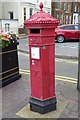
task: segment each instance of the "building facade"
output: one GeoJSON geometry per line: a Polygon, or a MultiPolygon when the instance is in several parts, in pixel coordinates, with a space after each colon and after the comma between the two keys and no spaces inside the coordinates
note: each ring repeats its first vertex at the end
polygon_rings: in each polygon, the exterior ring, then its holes
{"type": "Polygon", "coordinates": [[[57,1],[53,0],[52,5],[51,3],[52,12],[51,12],[54,17],[59,19],[61,25],[62,24],[75,24],[79,23],[79,19],[80,9],[80,2],[60,2],[60,0],[55,0],[57,1]]]}
{"type": "Polygon", "coordinates": [[[40,1],[42,0],[30,0],[32,1],[26,0],[17,0],[19,1],[11,2],[7,2],[9,1],[4,2],[0,2],[0,28],[4,30],[4,32],[12,31],[18,33],[18,29],[23,29],[24,27],[24,20],[28,19],[30,16],[39,11],[39,6],[40,2],[43,2],[44,6],[44,11],[45,11],[51,14],[51,1],[45,0],[40,1]]]}

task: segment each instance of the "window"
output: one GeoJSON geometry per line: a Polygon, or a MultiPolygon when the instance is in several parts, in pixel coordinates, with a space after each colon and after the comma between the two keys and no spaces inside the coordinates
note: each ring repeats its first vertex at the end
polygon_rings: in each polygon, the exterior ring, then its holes
{"type": "Polygon", "coordinates": [[[12,19],[13,19],[13,12],[9,12],[9,18],[12,19]]]}
{"type": "Polygon", "coordinates": [[[64,30],[66,28],[64,27],[60,27],[58,28],[64,30]]]}
{"type": "Polygon", "coordinates": [[[65,2],[64,4],[64,11],[65,9],[65,2]]]}
{"type": "Polygon", "coordinates": [[[59,18],[59,14],[57,14],[57,18],[59,18]]]}
{"type": "Polygon", "coordinates": [[[69,17],[70,16],[66,15],[66,24],[69,24],[69,17]]]}
{"type": "Polygon", "coordinates": [[[11,24],[7,23],[5,25],[5,32],[9,32],[10,30],[10,25],[11,24]]]}
{"type": "Polygon", "coordinates": [[[76,25],[74,26],[75,30],[80,30],[80,26],[76,25]]]}
{"type": "Polygon", "coordinates": [[[77,10],[77,6],[75,6],[75,11],[74,9],[75,13],[77,10]]]}
{"type": "Polygon", "coordinates": [[[64,27],[59,27],[60,29],[65,30],[74,30],[74,26],[62,26],[64,27]]]}
{"type": "Polygon", "coordinates": [[[24,8],[24,20],[26,20],[26,8],[24,8]]]}
{"type": "Polygon", "coordinates": [[[74,27],[72,26],[65,26],[65,30],[74,30],[74,27]]]}
{"type": "Polygon", "coordinates": [[[48,14],[50,14],[50,11],[48,11],[48,14]]]}
{"type": "Polygon", "coordinates": [[[32,16],[33,12],[33,8],[30,8],[30,16],[32,16]]]}
{"type": "Polygon", "coordinates": [[[45,6],[47,4],[46,0],[44,2],[45,6]]]}
{"type": "Polygon", "coordinates": [[[80,24],[78,27],[79,31],[80,29],[80,24]]]}
{"type": "Polygon", "coordinates": [[[39,1],[40,0],[37,0],[37,4],[39,1]]]}
{"type": "Polygon", "coordinates": [[[64,10],[67,11],[68,9],[68,3],[66,1],[64,4],[64,10]]]}

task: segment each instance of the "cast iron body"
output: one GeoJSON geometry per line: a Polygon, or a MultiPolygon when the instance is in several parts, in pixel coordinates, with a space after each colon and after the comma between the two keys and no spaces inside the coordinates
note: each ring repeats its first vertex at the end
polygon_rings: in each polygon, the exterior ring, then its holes
{"type": "Polygon", "coordinates": [[[42,114],[55,110],[56,110],[56,103],[55,86],[55,29],[57,26],[59,22],[58,20],[54,18],[50,15],[42,10],[43,6],[42,2],[40,5],[40,12],[36,13],[35,14],[31,16],[32,17],[24,22],[25,26],[28,30],[29,45],[30,57],[30,69],[31,87],[31,91],[30,106],[30,110],[41,113],[42,114]]]}

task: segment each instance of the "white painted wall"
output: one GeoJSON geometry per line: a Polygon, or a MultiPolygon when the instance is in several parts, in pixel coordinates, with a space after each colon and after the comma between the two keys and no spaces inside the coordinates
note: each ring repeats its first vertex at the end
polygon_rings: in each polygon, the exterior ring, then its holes
{"type": "Polygon", "coordinates": [[[40,2],[43,2],[44,6],[43,10],[47,12],[50,12],[51,11],[50,7],[51,9],[51,0],[38,0],[38,2],[37,4],[37,0],[29,0],[31,1],[27,0],[18,0],[15,2],[10,1],[12,2],[8,1],[10,2],[2,2],[2,6],[3,5],[1,10],[1,3],[0,6],[0,16],[2,11],[3,13],[2,14],[2,18],[5,19],[9,19],[9,12],[13,12],[14,19],[19,19],[19,26],[21,22],[22,25],[23,17],[23,7],[26,7],[27,9],[27,18],[26,18],[27,20],[30,16],[29,15],[29,9],[32,8],[33,8],[33,13],[37,12],[39,10],[39,6],[40,2]]]}
{"type": "Polygon", "coordinates": [[[2,5],[3,3],[2,10],[2,18],[5,19],[10,19],[9,16],[9,12],[13,12],[13,17],[14,19],[18,19],[18,2],[3,2],[2,5]]]}
{"type": "Polygon", "coordinates": [[[24,23],[24,13],[23,12],[24,7],[26,8],[26,19],[29,19],[30,18],[30,8],[33,8],[33,14],[37,12],[40,10],[39,5],[41,1],[43,4],[44,5],[43,11],[44,10],[46,12],[51,14],[51,4],[49,0],[38,0],[39,2],[37,3],[37,0],[32,0],[29,2],[29,0],[22,0],[23,2],[22,1],[20,5],[21,12],[19,13],[20,14],[19,16],[19,26],[21,26],[22,25],[23,26],[23,23],[24,23]],[[24,1],[26,1],[25,3],[24,1]],[[32,2],[32,3],[31,2],[32,2]],[[31,4],[30,3],[31,3],[31,4]],[[21,13],[21,14],[20,13],[21,13]]]}
{"type": "Polygon", "coordinates": [[[13,31],[14,32],[18,34],[18,29],[15,28],[18,28],[18,21],[16,20],[2,20],[2,28],[4,31],[2,32],[6,33],[5,32],[9,32],[7,31],[6,31],[5,26],[5,24],[9,24],[10,28],[9,26],[9,31],[13,31]]]}
{"type": "Polygon", "coordinates": [[[1,19],[0,21],[0,30],[2,28],[1,19]]]}
{"type": "Polygon", "coordinates": [[[31,1],[27,0],[15,0],[15,3],[13,0],[9,0],[9,1],[7,0],[3,0],[5,1],[1,3],[0,1],[0,17],[2,20],[2,25],[0,25],[5,31],[5,25],[6,21],[8,23],[9,21],[11,28],[10,26],[10,31],[13,27],[13,32],[14,30],[17,34],[18,28],[23,28],[24,24],[24,12],[23,10],[25,6],[26,8],[26,18],[27,20],[30,16],[30,8],[33,8],[33,14],[39,11],[40,10],[39,6],[40,2],[42,2],[44,6],[43,10],[47,12],[51,13],[51,0],[37,0],[39,1],[35,0],[29,0],[31,1]],[[8,20],[10,19],[9,17],[9,15],[10,17],[9,12],[13,12],[14,19],[18,19],[18,21],[14,20],[8,20]]]}
{"type": "Polygon", "coordinates": [[[19,5],[18,12],[19,23],[19,27],[23,26],[21,27],[23,27],[24,21],[24,8],[26,8],[26,18],[27,20],[30,16],[30,8],[33,8],[33,15],[35,12],[35,4],[31,4],[23,2],[24,3],[20,3],[19,5]]]}
{"type": "Polygon", "coordinates": [[[31,1],[27,0],[20,0],[20,2],[28,2],[36,4],[40,4],[41,1],[44,5],[45,7],[45,5],[49,7],[51,7],[51,0],[29,0],[31,1]],[[38,1],[38,2],[37,3],[37,1],[38,1]]]}
{"type": "Polygon", "coordinates": [[[0,20],[2,17],[2,2],[0,0],[0,20]]]}

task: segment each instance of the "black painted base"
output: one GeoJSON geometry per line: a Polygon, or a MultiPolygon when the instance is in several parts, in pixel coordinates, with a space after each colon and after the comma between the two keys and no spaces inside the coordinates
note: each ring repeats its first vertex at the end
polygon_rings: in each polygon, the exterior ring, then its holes
{"type": "Polygon", "coordinates": [[[15,81],[20,79],[21,78],[21,74],[17,74],[13,76],[4,80],[1,80],[0,83],[0,88],[5,86],[13,82],[15,82],[15,81]]]}
{"type": "Polygon", "coordinates": [[[42,101],[32,98],[30,98],[30,110],[36,112],[37,112],[41,114],[43,114],[56,110],[56,102],[57,104],[56,98],[54,98],[47,100],[42,101]]]}

